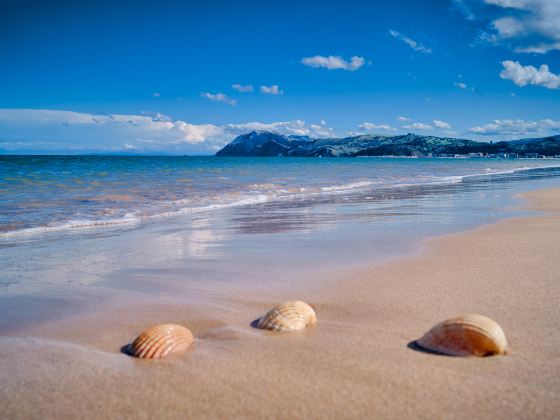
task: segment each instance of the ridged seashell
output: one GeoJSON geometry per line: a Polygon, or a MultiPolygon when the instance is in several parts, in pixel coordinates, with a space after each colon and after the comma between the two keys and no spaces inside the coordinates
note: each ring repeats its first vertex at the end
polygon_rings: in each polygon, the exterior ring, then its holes
{"type": "Polygon", "coordinates": [[[428,350],[455,356],[479,356],[498,355],[505,354],[508,346],[507,339],[500,325],[490,318],[480,315],[473,314],[456,317],[439,323],[430,330],[420,339],[417,342],[420,346],[428,350]]]}
{"type": "Polygon", "coordinates": [[[313,309],[306,303],[299,301],[288,301],[277,306],[271,310],[258,321],[257,326],[258,328],[278,331],[291,331],[300,330],[316,323],[316,315],[313,309]]]}
{"type": "Polygon", "coordinates": [[[147,359],[155,359],[164,357],[170,354],[186,350],[192,343],[194,339],[192,333],[186,328],[180,325],[172,324],[159,324],[151,327],[139,335],[129,347],[129,354],[135,357],[147,359]]]}

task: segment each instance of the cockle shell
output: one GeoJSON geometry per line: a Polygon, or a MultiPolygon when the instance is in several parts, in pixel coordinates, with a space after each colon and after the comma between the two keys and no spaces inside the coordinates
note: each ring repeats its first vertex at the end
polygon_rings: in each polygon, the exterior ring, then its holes
{"type": "Polygon", "coordinates": [[[129,347],[129,354],[135,357],[147,359],[155,359],[164,357],[171,353],[174,353],[186,350],[192,343],[194,339],[192,333],[186,328],[180,325],[172,324],[159,324],[151,327],[139,335],[129,347]]]}
{"type": "Polygon", "coordinates": [[[436,325],[416,342],[425,349],[450,355],[461,356],[479,356],[498,355],[505,354],[508,346],[507,340],[503,330],[497,322],[485,316],[474,314],[470,314],[450,319],[442,322],[436,325]]]}
{"type": "Polygon", "coordinates": [[[287,301],[273,308],[258,321],[257,326],[258,328],[278,331],[291,331],[300,330],[316,323],[316,315],[313,309],[307,304],[301,301],[287,301]]]}

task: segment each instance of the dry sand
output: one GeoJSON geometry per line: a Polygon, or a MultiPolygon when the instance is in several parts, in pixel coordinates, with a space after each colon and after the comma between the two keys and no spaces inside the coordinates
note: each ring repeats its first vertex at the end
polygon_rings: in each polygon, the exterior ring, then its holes
{"type": "Polygon", "coordinates": [[[330,279],[317,279],[316,290],[280,290],[267,294],[260,291],[253,296],[225,292],[215,304],[202,303],[195,305],[163,304],[129,299],[85,315],[73,316],[0,338],[0,418],[224,418],[248,417],[253,418],[560,418],[560,190],[528,193],[531,208],[549,212],[543,215],[512,219],[468,232],[429,240],[423,253],[354,272],[338,273],[330,279]],[[416,351],[408,346],[436,322],[455,315],[474,312],[496,319],[503,327],[511,344],[509,356],[461,359],[416,351]],[[153,362],[134,359],[118,351],[145,327],[156,322],[176,322],[188,326],[198,339],[188,353],[153,362]],[[317,309],[318,326],[301,333],[274,334],[250,328],[250,323],[277,301],[296,298],[306,300],[317,309]]]}

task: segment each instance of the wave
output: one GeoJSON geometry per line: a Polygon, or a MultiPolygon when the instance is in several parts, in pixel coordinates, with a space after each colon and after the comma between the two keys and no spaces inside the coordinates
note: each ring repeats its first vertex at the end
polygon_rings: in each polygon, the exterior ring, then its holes
{"type": "Polygon", "coordinates": [[[126,215],[120,218],[112,219],[84,220],[72,220],[53,225],[36,227],[26,228],[0,233],[0,238],[9,238],[21,236],[38,235],[52,232],[76,229],[82,229],[104,227],[119,225],[130,225],[139,223],[143,218],[131,215],[126,215]]]}
{"type": "Polygon", "coordinates": [[[379,184],[379,181],[375,182],[375,181],[364,180],[362,181],[358,181],[345,184],[321,187],[321,191],[325,192],[344,191],[358,189],[370,186],[374,184],[379,184]]]}
{"type": "Polygon", "coordinates": [[[392,183],[375,180],[362,179],[347,183],[318,187],[302,187],[288,190],[283,187],[276,187],[272,184],[266,184],[267,188],[262,188],[265,184],[254,184],[253,187],[260,187],[258,192],[239,194],[232,200],[231,195],[218,198],[225,201],[205,205],[181,206],[192,202],[188,200],[176,200],[172,202],[161,203],[162,207],[177,206],[174,210],[161,211],[150,214],[145,214],[130,212],[119,218],[87,220],[71,220],[56,224],[44,226],[24,228],[0,233],[0,238],[12,238],[45,234],[55,232],[72,230],[111,227],[122,225],[131,226],[152,219],[166,218],[184,215],[202,213],[229,208],[255,205],[275,201],[282,201],[298,199],[309,197],[358,192],[372,188],[405,188],[435,185],[450,185],[460,183],[475,178],[483,178],[517,173],[550,169],[560,169],[560,165],[546,165],[548,166],[514,168],[506,170],[501,169],[485,168],[483,172],[471,174],[447,176],[436,176],[413,180],[409,182],[396,182],[392,183]],[[262,189],[268,189],[267,193],[262,193],[262,189]]]}

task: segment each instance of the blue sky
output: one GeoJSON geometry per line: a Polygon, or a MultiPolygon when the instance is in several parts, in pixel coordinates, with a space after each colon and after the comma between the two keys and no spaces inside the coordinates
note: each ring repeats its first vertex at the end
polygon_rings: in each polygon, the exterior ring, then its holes
{"type": "Polygon", "coordinates": [[[343,136],[358,133],[395,134],[411,132],[489,140],[531,137],[560,133],[560,0],[549,0],[326,1],[207,1],[201,2],[92,2],[88,1],[14,2],[3,5],[0,27],[0,152],[80,153],[94,151],[115,151],[211,154],[237,135],[257,128],[316,137],[343,136]]]}

